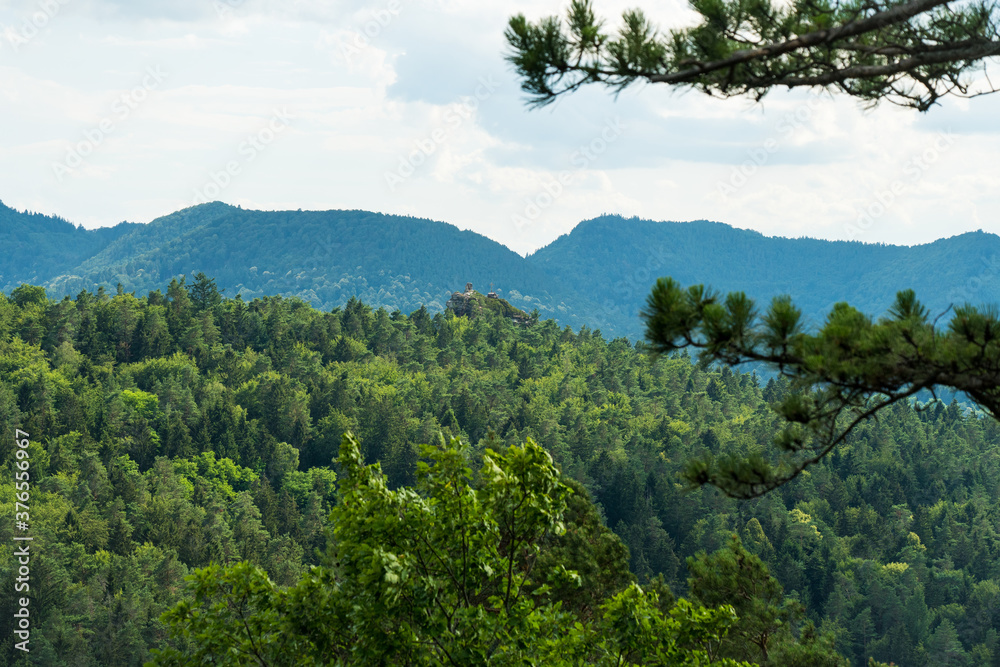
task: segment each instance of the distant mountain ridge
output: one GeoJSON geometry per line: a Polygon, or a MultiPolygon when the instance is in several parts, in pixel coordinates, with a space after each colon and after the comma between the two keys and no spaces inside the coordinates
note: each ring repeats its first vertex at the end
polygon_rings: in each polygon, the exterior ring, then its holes
{"type": "MultiPolygon", "coordinates": [[[[597,325],[594,304],[528,264],[521,256],[482,235],[441,222],[362,211],[251,211],[216,202],[185,209],[115,234],[86,239],[90,253],[80,254],[77,262],[52,262],[52,272],[5,272],[0,288],[7,293],[23,281],[44,285],[51,296],[73,295],[103,285],[112,289],[120,282],[126,291],[144,292],[163,288],[174,276],[205,272],[229,295],[242,294],[245,299],[266,295],[296,296],[323,310],[342,305],[353,295],[370,304],[410,312],[422,306],[441,312],[452,293],[470,281],[481,287],[494,283],[498,292],[515,307],[530,312],[537,308],[543,318],[554,317],[573,327],[597,325]]],[[[23,218],[10,226],[14,235],[33,225],[64,225],[80,236],[96,232],[74,228],[69,223],[50,218],[29,223],[30,214],[18,214],[23,218]]]]}
{"type": "Polygon", "coordinates": [[[119,284],[139,294],[162,288],[175,276],[205,272],[229,295],[241,294],[247,299],[263,295],[295,296],[323,309],[341,306],[353,295],[372,305],[411,312],[423,305],[442,312],[451,294],[469,282],[483,288],[493,283],[501,296],[516,307],[576,328],[584,324],[610,335],[640,339],[643,330],[638,314],[656,277],[670,275],[685,285],[701,283],[722,291],[743,289],[764,308],[774,295],[790,294],[811,322],[819,323],[835,301],[846,301],[870,315],[882,315],[900,289],[913,288],[933,313],[943,312],[951,303],[1000,303],[1000,237],[978,231],[913,247],[773,237],[715,222],[659,222],[608,215],[581,222],[575,229],[525,258],[486,237],[442,222],[361,211],[252,211],[215,202],[178,211],[145,224],[121,223],[113,227],[87,230],[55,217],[16,211],[0,203],[0,237],[7,251],[0,260],[0,289],[7,293],[22,282],[44,285],[52,298],[119,284]]]}
{"type": "Polygon", "coordinates": [[[912,288],[932,313],[943,313],[952,303],[1000,303],[1000,236],[976,231],[914,247],[802,238],[767,237],[755,231],[739,229],[713,222],[670,223],[606,216],[580,223],[574,230],[528,256],[530,261],[542,270],[586,292],[604,291],[622,315],[640,311],[651,286],[657,276],[671,276],[683,285],[706,284],[719,291],[743,290],[764,309],[775,295],[789,294],[811,322],[819,324],[836,301],[846,301],[868,315],[882,316],[900,290],[912,288]]]}
{"type": "Polygon", "coordinates": [[[61,218],[36,213],[20,212],[8,207],[0,200],[0,246],[4,251],[0,256],[0,284],[5,293],[23,282],[36,284],[48,282],[52,276],[71,270],[121,236],[130,233],[142,225],[124,222],[115,226],[91,230],[76,226],[61,218]]]}

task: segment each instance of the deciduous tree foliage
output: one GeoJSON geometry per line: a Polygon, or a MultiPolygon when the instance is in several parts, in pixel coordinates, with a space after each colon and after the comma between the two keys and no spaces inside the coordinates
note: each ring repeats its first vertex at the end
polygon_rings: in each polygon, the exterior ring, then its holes
{"type": "MultiPolygon", "coordinates": [[[[182,602],[163,617],[191,643],[185,650],[159,651],[153,665],[286,665],[379,664],[444,665],[589,664],[747,665],[713,655],[736,617],[727,603],[709,610],[680,599],[666,614],[659,609],[657,595],[631,584],[601,602],[599,614],[582,616],[571,598],[564,600],[547,593],[584,586],[577,572],[550,560],[546,569],[535,568],[546,545],[566,534],[563,519],[571,489],[563,484],[550,456],[530,439],[501,453],[486,450],[475,488],[462,444],[456,439],[448,446],[424,447],[415,487],[390,490],[378,464],[365,466],[358,441],[346,433],[338,459],[342,473],[339,498],[331,516],[332,539],[328,558],[287,591],[274,586],[263,571],[244,562],[224,569],[214,566],[192,574],[194,600],[182,602]]],[[[593,523],[586,527],[598,534],[602,529],[593,523]]]]}

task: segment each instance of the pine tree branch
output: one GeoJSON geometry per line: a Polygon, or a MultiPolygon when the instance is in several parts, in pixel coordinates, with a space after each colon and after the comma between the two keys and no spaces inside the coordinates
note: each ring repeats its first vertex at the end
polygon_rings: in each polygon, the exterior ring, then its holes
{"type": "Polygon", "coordinates": [[[690,462],[686,475],[693,485],[711,484],[734,498],[755,498],[792,480],[844,442],[857,427],[891,405],[942,386],[965,394],[1000,419],[1000,315],[992,310],[981,311],[969,306],[958,307],[946,330],[938,330],[911,291],[900,292],[888,316],[876,324],[845,304],[836,305],[821,329],[806,333],[799,326],[800,313],[787,298],[776,299],[763,318],[757,315],[753,302],[740,293],[730,294],[723,302],[718,295],[698,285],[683,291],[675,281],[660,278],[650,295],[643,316],[646,320],[648,341],[655,355],[690,347],[699,350],[702,362],[735,365],[751,362],[770,365],[791,381],[791,392],[773,407],[786,422],[775,438],[778,455],[772,462],[763,457],[710,459],[690,462]]]}
{"type": "MultiPolygon", "coordinates": [[[[853,37],[874,31],[887,26],[906,21],[939,6],[946,5],[953,0],[912,0],[911,2],[880,12],[866,19],[859,20],[834,28],[812,32],[777,44],[737,52],[727,58],[713,62],[697,63],[686,70],[669,74],[651,75],[647,77],[650,82],[672,84],[689,82],[697,76],[757,60],[768,59],[815,46],[832,44],[837,40],[853,37]]],[[[824,85],[822,84],[803,84],[807,85],[824,85]]]]}
{"type": "Polygon", "coordinates": [[[740,0],[692,0],[692,6],[703,15],[701,25],[660,35],[639,11],[625,12],[623,27],[614,38],[601,32],[603,22],[594,19],[589,0],[571,0],[569,30],[555,17],[531,24],[522,15],[512,18],[505,35],[511,50],[507,57],[523,80],[521,86],[534,106],[543,106],[586,85],[598,83],[619,91],[637,81],[691,87],[720,98],[746,94],[758,100],[775,87],[833,88],[872,104],[887,101],[925,111],[944,95],[976,96],[994,92],[994,86],[969,94],[967,76],[976,65],[1000,54],[1000,39],[995,0],[960,3],[956,0],[871,1],[848,7],[818,3],[798,2],[789,7],[775,7],[766,0],[749,4],[740,0]]]}

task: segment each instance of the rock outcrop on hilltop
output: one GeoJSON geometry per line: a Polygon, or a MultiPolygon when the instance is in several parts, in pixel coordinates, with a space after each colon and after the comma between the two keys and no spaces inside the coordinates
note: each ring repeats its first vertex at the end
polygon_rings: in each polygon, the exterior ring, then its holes
{"type": "Polygon", "coordinates": [[[471,282],[466,284],[465,292],[454,292],[446,305],[446,310],[452,311],[456,316],[472,318],[487,310],[497,312],[520,324],[530,324],[532,319],[530,315],[516,308],[492,291],[486,295],[476,292],[471,282]]]}

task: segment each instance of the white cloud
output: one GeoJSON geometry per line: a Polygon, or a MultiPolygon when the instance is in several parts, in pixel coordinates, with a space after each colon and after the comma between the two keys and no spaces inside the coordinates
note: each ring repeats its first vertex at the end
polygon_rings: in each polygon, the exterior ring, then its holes
{"type": "MultiPolygon", "coordinates": [[[[904,180],[900,196],[858,238],[868,241],[919,242],[976,228],[999,231],[1000,166],[997,161],[1000,97],[949,101],[925,115],[887,107],[867,114],[850,100],[776,91],[758,105],[740,99],[723,101],[655,86],[635,86],[615,99],[604,90],[585,90],[541,111],[527,111],[517,81],[504,61],[503,31],[508,17],[521,11],[534,18],[564,11],[565,0],[488,3],[459,0],[309,1],[245,0],[65,0],[30,42],[14,50],[2,31],[22,25],[40,6],[33,0],[0,2],[0,124],[0,198],[10,205],[53,213],[93,226],[127,219],[145,221],[189,204],[193,192],[240,154],[239,148],[277,109],[286,108],[296,119],[219,193],[223,200],[259,208],[358,208],[430,217],[479,231],[523,253],[545,244],[580,221],[608,211],[669,220],[713,219],[774,234],[848,238],[846,230],[894,180],[904,180]],[[150,65],[169,71],[168,79],[112,131],[70,178],[54,179],[51,166],[110,114],[111,105],[139,83],[150,65]],[[953,146],[911,183],[905,166],[947,127],[957,136],[953,146]],[[617,116],[626,129],[598,158],[578,169],[573,160],[617,116]],[[513,222],[566,169],[573,173],[571,182],[526,225],[513,222]],[[414,160],[421,161],[396,189],[388,188],[385,175],[414,160]],[[726,197],[719,190],[749,163],[753,171],[726,197]],[[476,99],[483,80],[492,81],[490,94],[476,99]],[[420,145],[434,148],[420,159],[420,145]]],[[[660,25],[673,26],[692,19],[685,1],[641,2],[660,25]]],[[[599,10],[613,19],[633,1],[599,2],[599,10]]]]}

